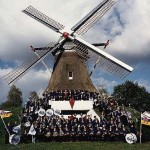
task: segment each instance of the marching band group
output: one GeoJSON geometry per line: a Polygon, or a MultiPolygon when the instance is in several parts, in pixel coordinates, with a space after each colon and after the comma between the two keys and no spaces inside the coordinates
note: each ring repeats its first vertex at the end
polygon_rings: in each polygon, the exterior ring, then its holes
{"type": "Polygon", "coordinates": [[[51,100],[71,100],[69,99],[73,97],[75,100],[82,100],[97,99],[98,97],[98,93],[96,92],[91,92],[82,90],[78,89],[80,90],[61,90],[53,91],[53,90],[49,93],[45,93],[44,96],[45,97],[49,99],[49,100],[53,99],[51,100]]]}
{"type": "Polygon", "coordinates": [[[120,107],[116,106],[116,102],[115,101],[101,100],[97,100],[94,107],[98,107],[100,112],[101,112],[101,115],[98,119],[95,115],[92,119],[91,115],[79,114],[81,115],[77,117],[76,113],[67,117],[69,118],[64,118],[64,116],[63,115],[55,114],[48,115],[44,114],[45,115],[39,115],[38,110],[40,109],[44,109],[45,111],[50,109],[50,107],[47,100],[47,98],[48,100],[50,95],[45,94],[43,98],[36,101],[28,101],[23,110],[22,123],[24,126],[23,128],[22,141],[26,142],[30,135],[28,134],[31,126],[32,124],[35,131],[35,133],[34,137],[36,141],[50,141],[48,142],[55,141],[63,142],[68,141],[121,141],[119,140],[124,141],[125,139],[125,135],[130,132],[135,133],[136,135],[136,130],[135,125],[130,119],[124,107],[120,107]],[[111,104],[113,103],[114,105],[111,104]]]}

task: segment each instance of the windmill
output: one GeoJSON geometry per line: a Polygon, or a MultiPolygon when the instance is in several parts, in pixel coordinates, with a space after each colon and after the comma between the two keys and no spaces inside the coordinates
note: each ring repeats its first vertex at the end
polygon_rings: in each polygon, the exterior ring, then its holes
{"type": "Polygon", "coordinates": [[[12,84],[20,78],[25,74],[38,63],[43,61],[43,59],[52,53],[55,58],[55,64],[54,62],[53,72],[47,88],[46,87],[46,92],[50,92],[53,90],[77,89],[86,90],[92,92],[96,90],[91,80],[90,76],[92,73],[88,73],[86,65],[86,61],[89,60],[99,67],[121,78],[124,78],[134,69],[116,58],[97,47],[98,46],[102,46],[106,47],[108,45],[109,41],[106,43],[99,43],[91,44],[76,35],[82,35],[86,33],[116,2],[112,0],[104,0],[99,4],[82,19],[70,29],[67,28],[63,25],[45,15],[38,10],[31,6],[27,7],[23,12],[24,13],[41,23],[54,31],[60,35],[60,39],[56,42],[52,42],[47,45],[49,46],[38,48],[34,48],[31,46],[32,50],[38,52],[38,58],[36,54],[36,56],[31,58],[21,65],[3,77],[9,83],[7,84],[12,84]]]}

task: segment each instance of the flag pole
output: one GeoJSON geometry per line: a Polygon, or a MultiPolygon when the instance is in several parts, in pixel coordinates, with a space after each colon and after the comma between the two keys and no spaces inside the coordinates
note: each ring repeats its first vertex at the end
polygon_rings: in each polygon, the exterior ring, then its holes
{"type": "Polygon", "coordinates": [[[7,131],[10,137],[10,133],[1,115],[1,119],[5,127],[5,128],[7,131]]]}
{"type": "Polygon", "coordinates": [[[140,145],[141,143],[142,131],[142,124],[140,120],[140,145]]]}

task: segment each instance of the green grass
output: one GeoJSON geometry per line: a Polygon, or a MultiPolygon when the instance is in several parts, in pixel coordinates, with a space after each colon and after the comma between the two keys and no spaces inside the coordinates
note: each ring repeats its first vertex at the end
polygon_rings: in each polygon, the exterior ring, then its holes
{"type": "Polygon", "coordinates": [[[110,143],[106,142],[99,142],[101,143],[96,142],[92,143],[93,142],[75,142],[59,143],[53,142],[55,143],[39,143],[21,144],[15,146],[13,145],[3,145],[5,144],[0,145],[0,149],[3,150],[149,150],[150,148],[150,143],[138,144],[128,145],[130,144],[124,143],[118,143],[114,142],[110,143]]]}

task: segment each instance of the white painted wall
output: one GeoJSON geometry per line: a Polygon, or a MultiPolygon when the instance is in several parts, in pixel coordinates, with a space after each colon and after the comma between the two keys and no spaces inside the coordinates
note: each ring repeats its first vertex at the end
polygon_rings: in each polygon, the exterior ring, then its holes
{"type": "Polygon", "coordinates": [[[90,100],[86,101],[81,100],[79,101],[75,101],[73,108],[71,108],[71,106],[69,102],[70,101],[51,101],[51,108],[55,109],[64,110],[89,110],[93,108],[93,101],[88,101],[90,100]]]}

